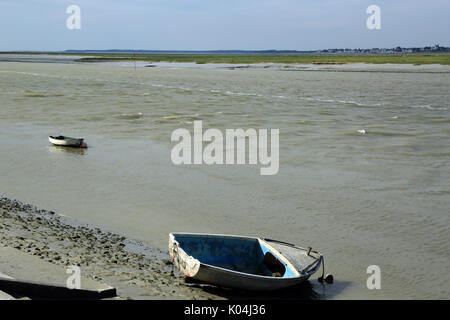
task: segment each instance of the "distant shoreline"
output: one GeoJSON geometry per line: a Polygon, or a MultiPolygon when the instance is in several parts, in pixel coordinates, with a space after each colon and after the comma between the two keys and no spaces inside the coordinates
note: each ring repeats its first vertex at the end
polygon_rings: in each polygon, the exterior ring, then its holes
{"type": "Polygon", "coordinates": [[[142,56],[136,55],[136,59],[131,55],[105,55],[97,56],[93,55],[45,54],[11,54],[0,53],[0,63],[48,63],[71,64],[91,64],[116,66],[138,68],[152,67],[161,68],[215,69],[243,71],[246,70],[261,70],[291,72],[299,71],[320,72],[370,72],[393,73],[450,73],[450,64],[439,64],[435,59],[428,63],[419,64],[407,63],[408,61],[402,63],[386,61],[383,63],[379,62],[364,62],[324,61],[318,61],[313,59],[302,61],[294,61],[284,63],[275,61],[271,62],[258,61],[248,62],[239,62],[243,60],[229,60],[226,56],[224,60],[218,61],[213,59],[204,61],[208,57],[200,57],[204,60],[198,61],[190,58],[183,55],[174,57],[160,56],[156,57],[142,56]]]}
{"type": "Polygon", "coordinates": [[[186,54],[182,53],[178,54],[172,54],[156,53],[152,54],[140,53],[102,53],[68,52],[0,52],[0,56],[5,54],[24,55],[41,55],[78,56],[82,57],[75,62],[99,62],[122,61],[133,61],[158,62],[175,62],[203,64],[211,63],[218,64],[251,64],[262,63],[295,64],[332,65],[352,64],[356,63],[377,64],[397,64],[428,65],[433,64],[450,66],[450,53],[435,53],[381,54],[266,54],[262,53],[254,54],[186,54]]]}

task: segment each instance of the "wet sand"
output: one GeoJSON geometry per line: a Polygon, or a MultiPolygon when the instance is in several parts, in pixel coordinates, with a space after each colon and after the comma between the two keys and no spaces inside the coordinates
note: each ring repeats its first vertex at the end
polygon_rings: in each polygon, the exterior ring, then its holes
{"type": "MultiPolygon", "coordinates": [[[[128,299],[209,299],[215,296],[184,283],[184,277],[176,270],[172,266],[167,253],[143,243],[94,227],[72,221],[65,217],[50,211],[39,209],[33,206],[5,198],[0,198],[0,245],[11,247],[42,259],[53,264],[65,266],[76,265],[80,266],[83,275],[116,287],[119,296],[128,299]]],[[[9,257],[0,257],[5,260],[9,257]]],[[[26,269],[34,266],[25,266],[26,269]]]]}
{"type": "MultiPolygon", "coordinates": [[[[278,292],[275,297],[270,293],[248,292],[215,287],[185,278],[171,263],[168,253],[148,244],[113,233],[99,227],[80,223],[51,211],[40,209],[28,204],[2,197],[0,201],[0,246],[13,248],[44,260],[50,263],[61,266],[69,266],[76,265],[81,268],[82,275],[102,283],[115,287],[119,298],[126,299],[180,299],[184,300],[229,299],[320,299],[320,295],[312,290],[311,284],[307,282],[299,286],[278,292]]],[[[33,269],[32,265],[20,265],[22,269],[33,269]]],[[[7,260],[8,256],[0,258],[7,260]]]]}

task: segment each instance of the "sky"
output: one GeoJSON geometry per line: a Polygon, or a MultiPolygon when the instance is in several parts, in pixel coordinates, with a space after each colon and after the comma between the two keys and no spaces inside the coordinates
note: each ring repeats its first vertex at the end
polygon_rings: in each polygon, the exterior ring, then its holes
{"type": "Polygon", "coordinates": [[[365,48],[420,47],[433,45],[450,46],[450,1],[446,0],[247,0],[17,0],[0,0],[0,51],[56,51],[70,49],[188,50],[264,50],[269,49],[288,50],[314,50],[332,48],[365,48]],[[365,23],[370,15],[365,12],[370,5],[376,5],[380,7],[381,29],[369,30],[365,23]],[[77,5],[80,9],[81,29],[67,29],[66,22],[70,15],[66,12],[68,5],[77,5]]]}

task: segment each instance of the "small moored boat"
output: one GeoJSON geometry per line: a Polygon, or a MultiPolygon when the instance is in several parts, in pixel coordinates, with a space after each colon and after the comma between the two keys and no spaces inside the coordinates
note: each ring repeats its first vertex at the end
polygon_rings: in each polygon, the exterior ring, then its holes
{"type": "Polygon", "coordinates": [[[64,136],[49,136],[49,141],[54,145],[66,147],[68,147],[87,148],[87,146],[85,142],[84,144],[84,139],[72,138],[64,136]]]}
{"type": "Polygon", "coordinates": [[[314,274],[320,267],[323,261],[323,256],[309,248],[303,248],[280,241],[262,238],[229,235],[185,233],[169,233],[169,252],[174,265],[186,276],[201,281],[220,286],[249,290],[277,290],[300,284],[314,274]]]}

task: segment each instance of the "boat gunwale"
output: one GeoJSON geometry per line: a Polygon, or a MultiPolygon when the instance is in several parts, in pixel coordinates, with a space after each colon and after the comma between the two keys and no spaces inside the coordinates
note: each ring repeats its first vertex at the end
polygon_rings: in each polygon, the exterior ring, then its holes
{"type": "Polygon", "coordinates": [[[291,281],[296,279],[300,280],[301,279],[306,279],[313,275],[317,270],[320,266],[319,260],[320,262],[321,260],[320,258],[316,260],[317,265],[312,269],[310,269],[305,273],[301,273],[297,276],[293,277],[280,277],[266,276],[248,273],[237,271],[232,270],[216,266],[200,262],[200,268],[203,264],[203,266],[213,269],[215,269],[226,272],[226,273],[235,274],[241,275],[246,277],[249,278],[265,279],[277,281],[291,281]]]}
{"type": "Polygon", "coordinates": [[[84,141],[84,138],[75,138],[64,136],[48,136],[50,139],[58,141],[66,141],[68,140],[81,141],[79,140],[84,141]],[[60,138],[61,137],[63,138],[60,138]]]}

